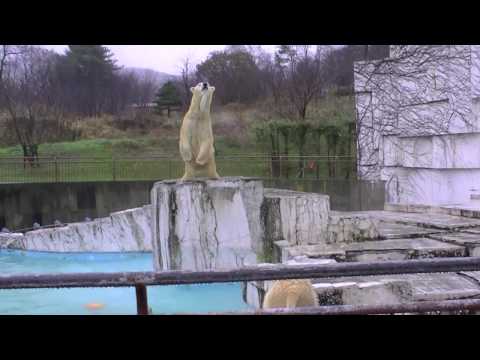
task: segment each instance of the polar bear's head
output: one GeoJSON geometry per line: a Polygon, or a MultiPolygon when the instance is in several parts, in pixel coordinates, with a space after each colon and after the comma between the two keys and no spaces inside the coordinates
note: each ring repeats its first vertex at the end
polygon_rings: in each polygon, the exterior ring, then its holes
{"type": "Polygon", "coordinates": [[[192,102],[191,106],[197,109],[203,113],[209,111],[212,99],[213,93],[215,91],[215,87],[211,86],[206,82],[199,82],[195,87],[191,87],[191,91],[193,95],[192,98],[192,102]]]}

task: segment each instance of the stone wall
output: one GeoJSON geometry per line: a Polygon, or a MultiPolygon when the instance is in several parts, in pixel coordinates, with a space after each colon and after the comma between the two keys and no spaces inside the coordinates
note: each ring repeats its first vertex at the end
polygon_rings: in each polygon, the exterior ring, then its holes
{"type": "Polygon", "coordinates": [[[34,230],[24,234],[18,233],[0,233],[0,248],[7,248],[40,251],[65,252],[122,252],[151,251],[151,205],[113,213],[109,217],[96,219],[92,221],[79,223],[72,223],[62,227],[34,230]]]}
{"type": "Polygon", "coordinates": [[[180,269],[197,271],[239,267],[260,262],[280,262],[275,243],[285,242],[287,246],[295,246],[360,241],[378,236],[376,222],[367,216],[330,212],[329,197],[324,195],[276,189],[264,189],[261,180],[242,178],[224,178],[219,180],[200,180],[184,182],[166,181],[156,183],[152,190],[152,205],[154,210],[152,232],[155,269],[160,270],[180,269]]]}
{"type": "Polygon", "coordinates": [[[236,178],[225,178],[220,180],[197,180],[184,182],[166,181],[156,183],[152,190],[152,204],[154,213],[152,227],[152,234],[154,254],[154,268],[159,271],[176,269],[191,270],[211,270],[221,268],[228,268],[256,263],[257,250],[261,250],[263,242],[263,235],[260,223],[260,208],[263,197],[263,184],[260,180],[236,178]]]}
{"type": "Polygon", "coordinates": [[[275,189],[265,189],[263,207],[263,217],[262,222],[266,228],[266,236],[273,241],[282,240],[286,240],[291,244],[297,245],[323,242],[327,242],[327,232],[330,210],[329,197],[325,195],[275,189]]]}

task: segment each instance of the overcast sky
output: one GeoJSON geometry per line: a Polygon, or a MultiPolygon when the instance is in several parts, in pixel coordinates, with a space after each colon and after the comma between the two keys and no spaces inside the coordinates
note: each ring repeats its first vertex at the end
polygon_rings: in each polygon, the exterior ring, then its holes
{"type": "MultiPolygon", "coordinates": [[[[223,50],[226,45],[106,45],[113,53],[119,64],[126,67],[150,68],[162,72],[173,74],[179,74],[181,61],[187,56],[195,61],[193,63],[198,63],[204,60],[211,51],[216,50],[223,50]]],[[[68,45],[42,45],[43,47],[54,50],[60,53],[64,53],[68,45]]],[[[264,48],[269,51],[274,51],[276,45],[263,45],[264,48]]]]}

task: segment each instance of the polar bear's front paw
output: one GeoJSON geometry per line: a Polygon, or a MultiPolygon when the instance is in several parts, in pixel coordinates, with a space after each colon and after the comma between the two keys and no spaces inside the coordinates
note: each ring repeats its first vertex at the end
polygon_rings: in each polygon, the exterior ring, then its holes
{"type": "Polygon", "coordinates": [[[201,165],[199,166],[204,166],[207,162],[207,160],[201,159],[196,159],[196,164],[201,165]]]}
{"type": "Polygon", "coordinates": [[[183,150],[185,151],[181,151],[181,156],[184,162],[190,162],[192,160],[192,156],[191,152],[187,151],[183,150]]]}

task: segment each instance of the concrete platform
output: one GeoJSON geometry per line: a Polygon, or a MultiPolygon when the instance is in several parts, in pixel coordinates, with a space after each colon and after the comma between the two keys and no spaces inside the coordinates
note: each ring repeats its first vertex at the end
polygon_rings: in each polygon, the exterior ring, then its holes
{"type": "Polygon", "coordinates": [[[330,305],[350,305],[367,304],[371,305],[392,304],[413,301],[412,288],[409,282],[401,280],[391,279],[366,280],[362,279],[347,279],[343,279],[338,281],[326,282],[319,282],[313,281],[313,285],[318,295],[319,305],[323,306],[330,305]]]}
{"type": "Polygon", "coordinates": [[[403,260],[410,259],[436,257],[457,257],[468,256],[465,247],[447,243],[432,239],[426,238],[416,238],[414,239],[398,239],[374,241],[369,241],[358,243],[323,245],[311,245],[291,247],[283,247],[283,252],[282,259],[288,260],[297,256],[304,255],[311,258],[330,258],[339,261],[360,261],[364,262],[373,261],[403,260]]]}
{"type": "MultiPolygon", "coordinates": [[[[278,261],[287,264],[298,262],[307,264],[319,260],[334,260],[340,262],[362,262],[404,260],[422,258],[480,256],[480,219],[450,215],[445,213],[431,213],[427,211],[422,212],[417,205],[416,212],[364,211],[347,213],[351,216],[361,216],[372,219],[377,223],[378,237],[346,243],[312,244],[304,244],[293,246],[286,241],[275,242],[278,261]]],[[[312,281],[319,296],[320,305],[384,304],[417,301],[432,301],[475,298],[480,298],[480,271],[467,273],[415,274],[313,279],[312,281]]],[[[263,295],[265,287],[251,287],[263,295]]],[[[334,215],[342,215],[339,211],[334,215]]],[[[462,311],[448,313],[462,313],[462,311]]]]}
{"type": "Polygon", "coordinates": [[[378,226],[379,236],[380,239],[394,239],[409,238],[424,237],[431,234],[436,234],[441,233],[446,231],[444,230],[432,229],[411,225],[400,224],[387,222],[379,222],[378,226]]]}
{"type": "MultiPolygon", "coordinates": [[[[361,294],[358,294],[363,288],[364,293],[363,297],[369,304],[376,302],[375,297],[371,296],[367,296],[367,292],[371,292],[373,286],[377,287],[377,296],[380,292],[379,288],[383,287],[382,292],[387,296],[382,299],[383,304],[385,299],[389,302],[395,301],[399,302],[408,301],[435,301],[461,299],[476,297],[480,297],[480,283],[469,277],[454,273],[443,273],[441,274],[414,274],[359,277],[316,279],[312,281],[318,293],[323,295],[327,290],[336,288],[338,290],[336,295],[338,300],[338,293],[340,291],[343,305],[347,299],[350,303],[360,304],[358,300],[361,294]],[[349,296],[354,288],[358,288],[357,293],[357,299],[349,296]]],[[[480,272],[475,272],[476,276],[480,279],[480,272]]],[[[337,300],[336,304],[340,304],[337,300]]]]}
{"type": "Polygon", "coordinates": [[[449,214],[454,215],[467,217],[472,218],[480,219],[480,201],[476,200],[472,200],[470,203],[457,205],[442,206],[441,209],[449,214]]]}
{"type": "Polygon", "coordinates": [[[439,240],[445,242],[462,246],[466,248],[468,252],[468,256],[480,256],[480,233],[456,232],[458,233],[435,234],[429,235],[430,238],[439,240]]]}
{"type": "Polygon", "coordinates": [[[480,234],[480,228],[470,228],[468,229],[462,230],[461,232],[469,233],[474,234],[480,234]]]}
{"type": "Polygon", "coordinates": [[[460,216],[470,218],[480,219],[480,200],[473,200],[467,203],[455,204],[446,204],[437,206],[423,205],[387,204],[384,205],[384,210],[400,212],[431,214],[440,214],[456,216],[460,216]]]}
{"type": "Polygon", "coordinates": [[[398,239],[379,241],[374,241],[361,244],[357,243],[346,249],[346,261],[375,261],[402,260],[422,258],[441,257],[457,257],[468,256],[464,247],[450,244],[427,238],[416,238],[414,239],[398,239]]]}
{"type": "Polygon", "coordinates": [[[405,212],[400,212],[388,211],[382,210],[384,211],[370,211],[354,212],[353,214],[359,214],[367,215],[384,222],[398,224],[412,225],[421,227],[445,230],[456,230],[476,227],[480,227],[480,219],[469,218],[465,217],[440,214],[405,212]]]}
{"type": "Polygon", "coordinates": [[[468,278],[471,280],[472,280],[480,286],[480,271],[474,271],[472,272],[463,272],[459,273],[459,274],[468,278]]]}

